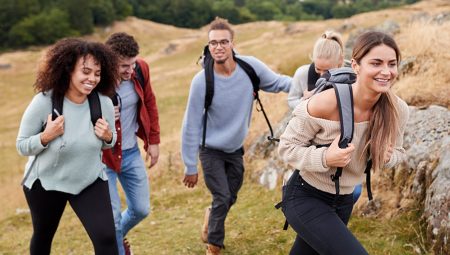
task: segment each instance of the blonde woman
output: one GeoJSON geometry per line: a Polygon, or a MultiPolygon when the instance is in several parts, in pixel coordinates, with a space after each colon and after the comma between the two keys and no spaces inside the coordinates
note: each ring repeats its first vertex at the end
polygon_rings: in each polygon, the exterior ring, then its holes
{"type": "Polygon", "coordinates": [[[354,188],[363,181],[365,166],[369,157],[373,160],[373,171],[392,167],[404,160],[403,135],[408,116],[408,108],[406,103],[392,93],[391,87],[398,74],[398,64],[400,60],[400,52],[393,38],[382,32],[369,31],[359,36],[356,41],[353,50],[351,66],[357,75],[357,81],[352,85],[353,91],[355,128],[352,142],[346,149],[340,149],[337,144],[340,134],[340,126],[338,108],[334,90],[327,90],[301,102],[294,110],[293,116],[280,140],[279,153],[282,159],[293,167],[300,170],[300,175],[289,182],[293,185],[290,194],[285,194],[284,213],[288,222],[298,234],[291,250],[290,254],[327,254],[340,255],[349,254],[356,255],[368,253],[346,226],[350,217],[353,207],[352,193],[354,188]],[[334,183],[330,177],[335,172],[337,167],[344,167],[340,181],[340,195],[336,195],[334,183]],[[320,147],[316,145],[332,143],[329,147],[320,147]]]}
{"type": "Polygon", "coordinates": [[[308,98],[312,95],[315,83],[320,76],[321,75],[330,69],[340,67],[344,64],[344,53],[342,39],[339,33],[331,31],[327,31],[316,40],[313,50],[312,59],[313,63],[301,66],[297,69],[294,75],[288,97],[288,103],[290,108],[293,109],[300,103],[300,101],[308,98]]]}

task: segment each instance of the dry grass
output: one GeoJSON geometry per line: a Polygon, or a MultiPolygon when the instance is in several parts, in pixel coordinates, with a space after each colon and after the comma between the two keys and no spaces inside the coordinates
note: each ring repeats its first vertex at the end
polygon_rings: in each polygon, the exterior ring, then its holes
{"type": "MultiPolygon", "coordinates": [[[[152,83],[157,97],[161,124],[161,156],[159,164],[151,170],[153,214],[141,224],[129,235],[137,254],[200,254],[204,248],[198,241],[198,228],[203,210],[210,198],[203,183],[195,190],[188,190],[181,185],[183,169],[180,153],[180,129],[191,78],[200,68],[195,63],[206,41],[206,28],[198,30],[183,29],[134,18],[130,18],[105,29],[99,29],[87,39],[102,41],[112,32],[125,31],[136,36],[141,46],[141,55],[150,63],[152,83]]],[[[396,36],[405,57],[417,56],[417,63],[412,71],[402,78],[397,84],[398,93],[410,103],[430,104],[437,103],[449,106],[448,95],[448,51],[448,23],[441,27],[430,24],[409,24],[409,17],[425,10],[431,14],[450,10],[448,1],[423,1],[413,6],[362,14],[345,20],[288,23],[276,22],[259,22],[236,26],[236,43],[238,51],[242,54],[254,55],[279,72],[292,75],[297,67],[308,62],[314,40],[326,29],[338,29],[344,24],[355,24],[355,28],[342,32],[345,40],[354,29],[380,24],[388,19],[397,21],[402,27],[400,34],[396,36]]],[[[42,54],[42,49],[0,54],[0,64],[11,63],[12,69],[0,69],[0,108],[2,123],[0,127],[0,151],[2,158],[0,169],[0,187],[2,208],[0,212],[0,254],[26,254],[31,227],[29,215],[25,214],[16,215],[16,209],[27,208],[19,185],[26,159],[18,156],[15,147],[15,140],[21,116],[33,95],[32,85],[38,61],[42,54]]],[[[286,254],[293,239],[293,233],[280,231],[282,220],[281,213],[271,209],[272,205],[280,196],[279,191],[268,191],[255,184],[251,176],[256,166],[248,163],[247,174],[240,198],[227,221],[227,254],[286,254]]],[[[391,228],[387,229],[362,228],[365,226],[379,226],[382,221],[375,219],[356,218],[352,227],[372,254],[415,254],[408,245],[415,236],[414,231],[407,227],[415,220],[414,216],[400,216],[390,219],[391,228]],[[391,251],[381,248],[385,245],[393,247],[391,251]],[[378,236],[376,240],[371,239],[371,234],[378,236]]],[[[89,241],[73,213],[68,210],[56,237],[53,252],[57,254],[86,254],[86,250],[91,250],[89,241]]],[[[261,93],[261,99],[273,124],[282,118],[287,109],[286,95],[261,93]]],[[[247,147],[257,137],[268,129],[261,114],[254,111],[249,136],[245,143],[247,147]]]]}
{"type": "Polygon", "coordinates": [[[446,32],[450,30],[450,22],[446,22],[441,25],[426,20],[422,21],[413,22],[402,31],[398,38],[400,48],[403,49],[403,59],[415,58],[414,64],[405,75],[396,85],[397,93],[410,104],[415,105],[428,105],[431,103],[438,104],[446,107],[450,107],[450,76],[448,72],[450,60],[450,53],[448,50],[450,47],[450,33],[446,32]]]}

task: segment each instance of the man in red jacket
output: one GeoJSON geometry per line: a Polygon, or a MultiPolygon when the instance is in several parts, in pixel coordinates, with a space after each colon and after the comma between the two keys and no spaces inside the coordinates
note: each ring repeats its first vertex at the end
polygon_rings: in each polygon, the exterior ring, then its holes
{"type": "Polygon", "coordinates": [[[115,109],[116,119],[117,141],[113,149],[105,150],[103,154],[103,161],[107,166],[108,180],[116,230],[116,236],[120,255],[130,254],[130,246],[128,241],[124,238],[129,231],[149,214],[150,208],[149,185],[146,168],[138,147],[137,136],[143,140],[146,153],[146,160],[151,159],[150,168],[157,163],[159,155],[160,131],[155,96],[151,87],[149,69],[148,65],[144,60],[137,58],[139,47],[133,37],[125,33],[115,33],[110,36],[106,43],[119,57],[119,71],[121,79],[120,83],[116,89],[118,104],[115,109]],[[118,178],[126,196],[127,208],[121,212],[121,203],[117,187],[118,178]]]}

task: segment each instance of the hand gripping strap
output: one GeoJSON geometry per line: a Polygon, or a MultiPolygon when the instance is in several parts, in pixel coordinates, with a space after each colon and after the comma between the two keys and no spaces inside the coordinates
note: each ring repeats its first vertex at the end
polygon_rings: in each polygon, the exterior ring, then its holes
{"type": "MultiPolygon", "coordinates": [[[[346,148],[351,141],[353,136],[354,124],[353,98],[352,93],[352,89],[351,85],[339,83],[332,83],[333,87],[335,91],[339,112],[341,133],[338,145],[341,148],[346,148]]],[[[335,183],[336,195],[336,200],[340,192],[339,179],[342,174],[342,168],[338,167],[335,174],[331,175],[331,180],[335,183]]]]}

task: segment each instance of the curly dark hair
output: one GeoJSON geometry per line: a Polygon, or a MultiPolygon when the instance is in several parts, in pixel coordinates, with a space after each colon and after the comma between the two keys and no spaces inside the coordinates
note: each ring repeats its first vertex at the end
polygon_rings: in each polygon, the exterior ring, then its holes
{"type": "Polygon", "coordinates": [[[126,33],[122,32],[111,34],[105,44],[110,47],[113,51],[121,57],[136,57],[139,53],[139,46],[137,42],[135,41],[134,37],[126,33]]]}
{"type": "Polygon", "coordinates": [[[34,86],[37,91],[45,93],[53,89],[52,99],[58,101],[62,100],[69,87],[72,74],[79,59],[91,55],[99,64],[101,68],[100,77],[100,81],[94,90],[108,96],[114,96],[116,85],[119,79],[119,75],[117,71],[118,60],[115,54],[107,47],[100,43],[94,42],[90,42],[75,38],[65,38],[55,43],[47,52],[45,58],[38,71],[36,81],[34,86]]]}
{"type": "Polygon", "coordinates": [[[234,31],[231,26],[227,19],[219,18],[221,17],[216,17],[209,25],[208,35],[213,30],[226,30],[230,32],[232,41],[234,38],[234,31]]]}

